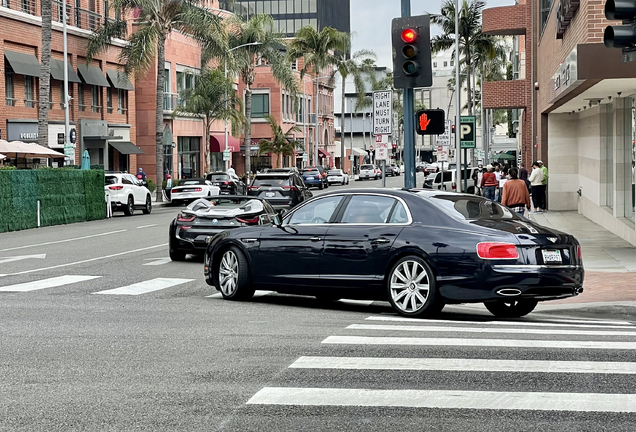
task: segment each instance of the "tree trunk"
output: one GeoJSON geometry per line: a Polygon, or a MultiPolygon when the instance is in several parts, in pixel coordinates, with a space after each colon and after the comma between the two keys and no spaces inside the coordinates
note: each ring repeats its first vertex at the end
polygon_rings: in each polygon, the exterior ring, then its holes
{"type": "Polygon", "coordinates": [[[52,27],[52,1],[43,1],[41,5],[42,23],[42,49],[41,60],[39,94],[38,98],[39,102],[38,107],[38,143],[43,146],[48,147],[48,128],[49,106],[50,82],[51,39],[52,27]]]}
{"type": "Polygon", "coordinates": [[[251,152],[251,127],[252,121],[251,117],[252,107],[252,95],[251,84],[246,84],[245,93],[245,113],[246,117],[245,132],[245,174],[247,177],[247,183],[249,183],[250,174],[251,168],[250,164],[251,152]]]}
{"type": "Polygon", "coordinates": [[[206,163],[205,172],[206,174],[211,172],[211,163],[210,140],[210,131],[212,120],[209,116],[205,116],[204,120],[205,134],[205,152],[204,152],[206,163]]]}
{"type": "MultiPolygon", "coordinates": [[[[467,101],[468,115],[472,115],[473,113],[472,105],[471,72],[471,66],[470,61],[467,57],[466,65],[467,83],[467,101]]],[[[466,55],[469,56],[469,53],[466,55]]]]}
{"type": "Polygon", "coordinates": [[[345,94],[345,89],[346,79],[344,75],[342,78],[342,86],[341,109],[341,164],[341,168],[344,173],[345,167],[346,154],[345,147],[345,101],[346,103],[345,94]]]}
{"type": "Polygon", "coordinates": [[[166,38],[164,34],[160,34],[157,43],[157,76],[156,99],[156,182],[157,186],[156,191],[156,202],[163,202],[162,188],[161,187],[164,176],[163,169],[164,156],[163,143],[163,102],[165,74],[165,40],[166,38]]]}

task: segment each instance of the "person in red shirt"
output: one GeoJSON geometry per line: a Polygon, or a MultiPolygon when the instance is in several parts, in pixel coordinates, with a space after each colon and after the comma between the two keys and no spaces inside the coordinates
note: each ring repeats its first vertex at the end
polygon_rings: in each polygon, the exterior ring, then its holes
{"type": "Polygon", "coordinates": [[[483,191],[483,196],[488,199],[493,200],[495,199],[495,193],[498,183],[495,175],[493,166],[489,164],[486,168],[487,168],[487,172],[483,174],[481,182],[481,187],[483,191]]]}
{"type": "Polygon", "coordinates": [[[526,208],[529,210],[531,206],[529,194],[528,190],[524,181],[518,178],[518,173],[516,168],[511,168],[509,172],[510,180],[506,181],[502,189],[502,200],[501,204],[509,208],[520,216],[523,216],[526,208]]]}

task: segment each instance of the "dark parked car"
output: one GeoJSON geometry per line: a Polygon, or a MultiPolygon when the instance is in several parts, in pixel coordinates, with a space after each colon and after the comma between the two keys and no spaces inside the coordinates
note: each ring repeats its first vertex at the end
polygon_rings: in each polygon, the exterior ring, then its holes
{"type": "Polygon", "coordinates": [[[246,192],[246,185],[236,176],[223,172],[214,172],[206,175],[206,179],[211,182],[214,186],[218,186],[221,190],[221,195],[244,195],[246,192]]]}
{"type": "Polygon", "coordinates": [[[327,176],[327,173],[322,166],[317,166],[313,167],[308,167],[304,168],[301,175],[304,182],[308,187],[315,186],[322,190],[324,188],[328,188],[329,184],[327,176]]]}
{"type": "Polygon", "coordinates": [[[518,317],[530,313],[540,301],[565,298],[581,294],[584,275],[580,245],[573,236],[541,226],[517,215],[501,205],[478,196],[431,190],[354,189],[350,191],[334,192],[316,197],[275,220],[273,224],[227,231],[213,238],[206,252],[204,270],[207,284],[214,286],[228,299],[249,299],[257,288],[287,293],[313,295],[329,299],[347,298],[388,300],[400,315],[415,317],[437,314],[446,304],[483,302],[494,315],[501,317],[518,317]]]}
{"type": "Polygon", "coordinates": [[[248,195],[258,197],[266,200],[276,209],[289,209],[294,207],[300,203],[313,196],[304,183],[301,177],[293,171],[283,173],[265,173],[257,174],[248,189],[248,195]]]}
{"type": "Polygon", "coordinates": [[[206,238],[225,230],[271,222],[271,218],[278,213],[267,202],[258,198],[243,196],[224,196],[200,199],[192,203],[186,208],[171,222],[169,232],[169,256],[174,261],[183,261],[187,254],[204,254],[207,245],[206,238]]]}

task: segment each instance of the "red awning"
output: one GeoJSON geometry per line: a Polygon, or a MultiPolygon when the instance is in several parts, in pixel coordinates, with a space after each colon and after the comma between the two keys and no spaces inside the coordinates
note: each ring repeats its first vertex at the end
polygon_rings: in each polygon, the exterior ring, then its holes
{"type": "MultiPolygon", "coordinates": [[[[210,152],[222,152],[225,148],[225,138],[223,134],[210,134],[210,152]]],[[[228,134],[228,147],[231,152],[240,152],[240,141],[236,138],[228,134]]]]}
{"type": "Polygon", "coordinates": [[[321,156],[325,158],[329,158],[330,160],[331,156],[330,153],[320,148],[319,147],[318,151],[321,156]]]}

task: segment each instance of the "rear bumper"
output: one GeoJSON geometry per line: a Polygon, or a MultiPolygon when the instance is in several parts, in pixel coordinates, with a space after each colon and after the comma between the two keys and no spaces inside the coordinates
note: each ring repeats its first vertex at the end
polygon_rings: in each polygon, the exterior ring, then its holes
{"type": "Polygon", "coordinates": [[[584,270],[582,266],[574,265],[553,266],[537,265],[489,265],[476,272],[474,278],[466,278],[451,276],[438,278],[437,282],[442,296],[451,302],[479,302],[499,300],[532,299],[541,301],[561,299],[578,295],[583,292],[584,270]]]}
{"type": "Polygon", "coordinates": [[[187,237],[183,237],[181,234],[180,227],[177,227],[174,234],[174,240],[173,247],[178,250],[183,251],[202,253],[207,249],[207,238],[215,235],[225,230],[226,229],[208,230],[200,230],[189,232],[187,237]]]}

